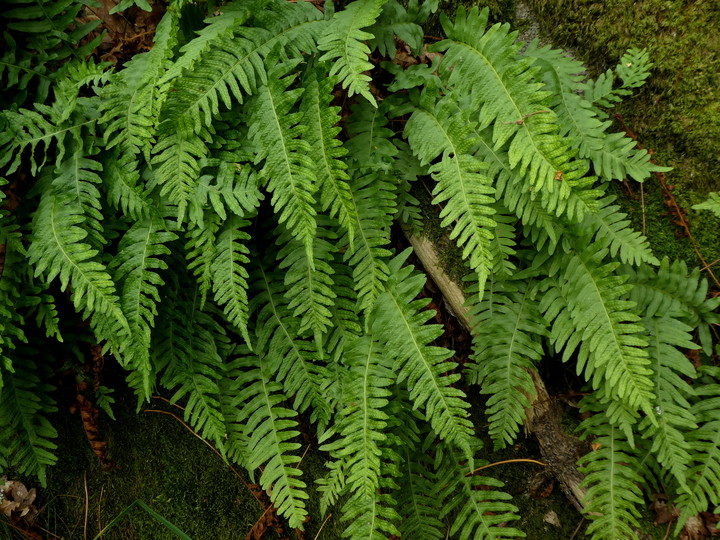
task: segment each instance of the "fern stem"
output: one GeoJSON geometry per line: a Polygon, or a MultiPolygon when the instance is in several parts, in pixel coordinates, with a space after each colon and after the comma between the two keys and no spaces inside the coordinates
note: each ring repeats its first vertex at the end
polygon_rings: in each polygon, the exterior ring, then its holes
{"type": "Polygon", "coordinates": [[[517,463],[521,462],[532,463],[546,467],[549,465],[547,464],[536,460],[524,458],[518,458],[514,459],[505,460],[487,464],[483,466],[477,468],[470,472],[466,473],[465,477],[466,476],[471,476],[480,471],[484,469],[490,468],[499,465],[511,463],[517,463]]]}

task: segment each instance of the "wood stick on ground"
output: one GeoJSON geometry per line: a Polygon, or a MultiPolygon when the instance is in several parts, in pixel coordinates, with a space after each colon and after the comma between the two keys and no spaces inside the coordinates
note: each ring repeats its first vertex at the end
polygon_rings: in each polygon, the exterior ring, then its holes
{"type": "MultiPolygon", "coordinates": [[[[544,460],[558,481],[565,495],[580,512],[584,508],[582,503],[586,490],[579,485],[584,476],[577,470],[576,463],[580,456],[579,449],[584,446],[580,441],[566,434],[561,425],[562,413],[556,403],[551,398],[538,372],[533,369],[530,373],[535,384],[536,396],[530,408],[526,412],[525,429],[538,440],[544,460]]],[[[427,238],[414,235],[404,228],[405,235],[413,247],[415,255],[419,258],[426,272],[439,288],[452,313],[467,330],[471,333],[471,323],[468,314],[469,309],[465,305],[465,296],[460,286],[447,275],[440,265],[435,247],[427,238]]]]}

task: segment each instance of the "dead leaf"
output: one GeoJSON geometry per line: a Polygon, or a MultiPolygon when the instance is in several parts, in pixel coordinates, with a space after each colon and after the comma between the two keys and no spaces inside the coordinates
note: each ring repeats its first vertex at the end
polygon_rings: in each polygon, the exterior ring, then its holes
{"type": "Polygon", "coordinates": [[[705,526],[701,516],[693,516],[687,520],[680,537],[683,540],[700,540],[709,536],[709,532],[705,526]]]}
{"type": "Polygon", "coordinates": [[[665,524],[676,519],[679,515],[679,511],[673,506],[672,507],[668,505],[668,498],[663,494],[654,494],[652,503],[650,505],[650,509],[655,512],[655,516],[654,524],[657,525],[665,524]]]}

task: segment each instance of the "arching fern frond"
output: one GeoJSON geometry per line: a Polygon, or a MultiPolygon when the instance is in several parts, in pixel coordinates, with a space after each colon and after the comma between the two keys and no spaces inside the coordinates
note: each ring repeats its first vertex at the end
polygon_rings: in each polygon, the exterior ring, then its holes
{"type": "Polygon", "coordinates": [[[647,266],[642,266],[636,269],[626,266],[621,267],[622,272],[629,276],[628,282],[633,286],[630,292],[630,299],[636,302],[645,315],[651,317],[668,313],[673,313],[690,326],[698,329],[701,344],[706,354],[711,354],[712,338],[709,325],[720,323],[720,315],[716,311],[720,303],[720,297],[707,298],[708,282],[701,275],[700,269],[696,267],[689,271],[686,262],[679,260],[671,261],[665,256],[656,270],[647,266]]]}
{"type": "Polygon", "coordinates": [[[10,370],[5,362],[0,363],[0,380],[4,381],[0,394],[0,446],[9,465],[19,474],[37,475],[42,486],[46,487],[46,469],[57,462],[56,444],[51,440],[57,438],[57,432],[45,416],[58,410],[50,393],[55,389],[39,377],[43,370],[31,357],[38,352],[22,347],[16,353],[23,356],[13,361],[13,366],[10,370]]]}
{"type": "MultiPolygon", "coordinates": [[[[462,540],[477,538],[509,539],[525,536],[521,531],[508,525],[509,521],[517,520],[517,508],[509,502],[512,497],[508,494],[498,490],[505,485],[497,479],[472,474],[472,466],[468,466],[460,454],[441,441],[436,447],[435,468],[438,473],[438,477],[434,494],[441,502],[442,508],[439,518],[452,516],[454,520],[450,529],[450,534],[462,540]]],[[[477,455],[479,444],[474,443],[471,454],[477,455]]],[[[477,459],[473,462],[479,466],[487,464],[483,459],[477,459]]]]}
{"type": "Polygon", "coordinates": [[[348,89],[349,95],[360,94],[376,107],[376,101],[369,88],[370,76],[363,73],[373,68],[367,57],[371,51],[364,42],[373,38],[373,35],[362,30],[373,24],[381,13],[382,6],[388,0],[354,0],[341,11],[336,12],[331,22],[318,42],[318,48],[326,53],[320,57],[320,61],[334,61],[330,71],[330,75],[338,75],[343,87],[348,89]]]}
{"type": "Polygon", "coordinates": [[[437,184],[433,191],[433,204],[444,204],[440,214],[442,227],[453,225],[451,236],[463,250],[463,258],[469,260],[470,266],[478,275],[481,291],[492,267],[492,256],[487,247],[493,238],[493,231],[496,225],[492,218],[494,211],[491,205],[494,201],[494,189],[489,178],[480,172],[486,165],[468,153],[478,142],[470,136],[475,126],[463,115],[457,114],[455,104],[442,100],[431,109],[415,109],[407,122],[404,132],[414,152],[420,159],[421,164],[426,165],[442,155],[440,162],[430,166],[430,171],[437,184]]]}
{"type": "Polygon", "coordinates": [[[720,368],[705,366],[699,371],[704,383],[696,389],[697,399],[690,411],[698,422],[699,428],[688,433],[688,439],[691,449],[691,460],[688,464],[687,476],[689,489],[678,497],[677,506],[682,510],[675,531],[677,535],[690,517],[709,510],[720,504],[720,493],[717,488],[720,483],[720,368]]]}
{"type": "Polygon", "coordinates": [[[313,240],[316,230],[314,195],[318,187],[309,143],[301,137],[307,128],[301,121],[302,112],[291,112],[303,91],[301,88],[287,90],[295,76],[290,73],[297,65],[300,60],[293,60],[276,66],[269,74],[267,85],[260,88],[251,117],[249,137],[256,144],[258,151],[256,162],[265,161],[261,173],[267,184],[267,188],[272,194],[271,202],[281,224],[302,242],[310,262],[309,267],[314,268],[313,249],[313,240]]]}
{"type": "Polygon", "coordinates": [[[390,261],[388,266],[391,276],[385,286],[385,292],[377,299],[373,317],[372,332],[388,351],[394,351],[395,370],[398,374],[398,382],[405,383],[415,408],[423,408],[434,431],[445,440],[461,449],[471,461],[470,446],[472,439],[472,423],[467,419],[469,406],[465,400],[465,393],[451,386],[460,378],[460,374],[447,374],[456,367],[456,363],[448,360],[453,352],[443,348],[430,345],[442,332],[440,326],[425,324],[435,312],[423,309],[430,299],[414,300],[424,285],[426,276],[417,273],[409,266],[401,267],[411,252],[407,250],[390,261]]]}
{"type": "Polygon", "coordinates": [[[345,375],[347,380],[343,387],[343,407],[334,430],[339,437],[320,448],[329,451],[334,458],[343,460],[343,467],[347,472],[346,489],[357,498],[364,499],[372,498],[380,486],[382,459],[382,447],[386,445],[386,431],[388,415],[385,411],[391,391],[387,388],[395,382],[392,370],[392,359],[381,350],[381,346],[369,336],[364,336],[354,341],[345,351],[343,362],[347,369],[345,375]]]}
{"type": "Polygon", "coordinates": [[[642,480],[637,471],[638,466],[636,457],[622,431],[610,422],[603,411],[607,404],[602,404],[590,396],[581,401],[581,410],[595,412],[593,416],[583,421],[581,428],[585,430],[584,436],[594,435],[597,448],[581,458],[579,462],[586,477],[581,485],[588,488],[584,502],[584,513],[591,522],[586,532],[596,540],[615,540],[622,538],[638,539],[636,532],[640,515],[638,508],[643,502],[640,487],[642,480]]]}
{"type": "Polygon", "coordinates": [[[127,367],[135,371],[142,381],[140,397],[149,400],[152,386],[152,368],[150,364],[150,352],[151,334],[157,313],[156,304],[160,302],[159,288],[165,283],[160,274],[168,265],[162,257],[170,254],[169,248],[165,245],[177,238],[177,235],[167,230],[166,224],[160,218],[148,218],[132,225],[122,238],[118,248],[118,254],[113,260],[113,275],[121,290],[120,301],[130,329],[128,344],[123,360],[127,367]]]}
{"type": "Polygon", "coordinates": [[[305,89],[299,110],[303,113],[303,122],[309,127],[302,136],[308,141],[319,189],[319,199],[324,211],[329,210],[329,215],[337,218],[341,226],[347,231],[350,245],[352,245],[357,217],[355,208],[352,203],[348,181],[347,166],[342,159],[348,152],[337,137],[342,128],[336,125],[340,122],[339,107],[330,106],[335,81],[335,77],[328,77],[325,70],[318,67],[306,72],[305,89]]]}
{"type": "Polygon", "coordinates": [[[71,281],[72,300],[77,310],[82,311],[84,319],[89,317],[98,339],[107,340],[115,353],[119,353],[129,330],[129,325],[120,305],[114,282],[103,265],[97,259],[97,252],[84,242],[88,234],[80,225],[85,222],[82,210],[73,203],[70,195],[57,195],[47,190],[42,196],[33,220],[33,234],[28,256],[36,276],[43,274],[48,283],[59,276],[61,289],[66,289],[71,281]]]}
{"type": "Polygon", "coordinates": [[[298,331],[299,335],[305,337],[309,335],[313,336],[319,351],[323,352],[323,335],[331,329],[333,325],[331,309],[337,296],[333,289],[333,269],[330,263],[337,249],[334,244],[335,236],[327,227],[318,227],[313,243],[313,259],[308,259],[304,246],[301,241],[293,237],[291,231],[283,230],[277,242],[283,246],[278,253],[279,268],[285,270],[286,298],[289,302],[288,309],[292,310],[293,316],[300,319],[298,331]]]}
{"type": "MultiPolygon", "coordinates": [[[[352,247],[345,252],[345,260],[353,270],[354,287],[357,293],[357,310],[367,315],[373,307],[376,299],[383,292],[383,283],[387,280],[389,273],[387,263],[391,254],[388,248],[390,244],[390,229],[395,209],[395,201],[393,185],[380,174],[370,173],[363,175],[358,175],[352,178],[350,184],[351,198],[357,215],[356,236],[352,247]]],[[[349,245],[350,241],[347,234],[338,242],[343,246],[349,245]]]]}
{"type": "Polygon", "coordinates": [[[697,347],[691,340],[690,327],[673,318],[670,313],[660,317],[644,317],[643,324],[647,330],[649,346],[648,350],[653,370],[654,392],[657,397],[655,408],[655,423],[644,417],[639,426],[644,438],[651,442],[650,450],[664,469],[672,474],[681,488],[686,488],[687,469],[691,460],[689,453],[690,447],[685,435],[698,428],[688,400],[696,394],[692,387],[685,379],[693,380],[696,376],[694,366],[679,349],[696,349],[697,347]]]}
{"type": "Polygon", "coordinates": [[[246,357],[242,366],[246,368],[238,378],[238,384],[244,388],[233,401],[233,406],[240,408],[239,419],[243,423],[247,440],[247,467],[251,472],[262,467],[260,478],[260,486],[267,492],[271,493],[271,501],[280,514],[288,519],[290,527],[302,529],[307,513],[304,500],[309,497],[304,490],[307,485],[299,478],[302,472],[297,466],[302,457],[291,453],[300,448],[300,443],[290,441],[299,435],[295,418],[296,411],[280,406],[287,398],[282,392],[282,384],[272,381],[266,360],[262,357],[246,357]]]}
{"type": "Polygon", "coordinates": [[[602,263],[608,250],[596,245],[588,247],[582,251],[561,256],[560,267],[564,269],[557,282],[549,279],[546,283],[549,289],[541,300],[541,309],[548,320],[554,321],[551,334],[557,352],[564,348],[563,360],[567,361],[574,351],[578,349],[577,366],[578,373],[584,371],[586,380],[591,381],[594,389],[606,387],[619,399],[628,404],[631,408],[653,414],[652,403],[654,399],[650,365],[646,349],[647,343],[641,334],[644,329],[639,323],[640,319],[633,309],[636,304],[621,298],[633,287],[626,283],[626,277],[613,274],[619,263],[602,263]]]}
{"type": "Polygon", "coordinates": [[[329,378],[325,367],[319,363],[319,353],[311,342],[299,337],[299,321],[293,315],[288,306],[289,300],[283,295],[284,289],[281,275],[269,272],[259,261],[252,276],[252,289],[258,293],[251,301],[250,312],[258,311],[255,326],[257,342],[256,352],[263,355],[271,370],[271,374],[283,382],[285,394],[294,398],[294,407],[301,413],[312,407],[311,420],[318,423],[318,430],[321,434],[329,423],[331,416],[330,396],[326,396],[325,387],[329,378]]]}
{"type": "Polygon", "coordinates": [[[542,338],[547,335],[547,324],[540,314],[536,288],[532,283],[509,281],[485,295],[486,299],[473,307],[472,312],[474,351],[471,364],[466,366],[471,384],[481,384],[481,393],[490,395],[486,404],[486,412],[489,422],[489,432],[497,448],[501,448],[513,443],[520,427],[524,422],[526,409],[531,406],[531,399],[536,393],[534,384],[528,370],[533,369],[543,355],[542,338]]]}
{"type": "Polygon", "coordinates": [[[520,44],[515,44],[516,33],[509,33],[509,25],[497,24],[486,30],[489,11],[486,7],[481,13],[475,8],[467,12],[462,7],[457,10],[454,24],[443,14],[441,20],[448,39],[433,45],[432,50],[445,53],[439,72],[456,90],[472,96],[473,110],[478,112],[480,130],[493,123],[493,142],[496,149],[510,142],[508,151],[510,167],[519,167],[519,175],[525,177],[529,185],[551,193],[557,190],[560,198],[568,197],[566,182],[555,180],[559,173],[562,180],[574,180],[585,174],[573,161],[570,141],[558,135],[557,117],[549,108],[548,100],[550,93],[544,89],[542,84],[534,80],[536,69],[532,68],[532,58],[517,56],[520,44]]]}

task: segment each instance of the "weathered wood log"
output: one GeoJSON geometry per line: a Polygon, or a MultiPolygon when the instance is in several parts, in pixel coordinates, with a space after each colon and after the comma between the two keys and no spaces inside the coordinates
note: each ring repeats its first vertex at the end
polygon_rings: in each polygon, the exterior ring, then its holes
{"type": "MultiPolygon", "coordinates": [[[[582,503],[586,490],[580,486],[583,476],[576,467],[576,463],[586,445],[577,439],[566,434],[561,425],[562,413],[559,406],[549,395],[544,383],[535,369],[530,371],[534,383],[536,395],[532,402],[532,406],[526,410],[525,428],[527,433],[535,436],[539,444],[543,458],[568,499],[580,512],[584,508],[582,503]]],[[[468,331],[472,334],[470,318],[468,314],[469,308],[465,306],[466,298],[460,286],[450,278],[440,265],[437,252],[431,241],[425,237],[414,235],[404,228],[405,235],[413,247],[415,254],[423,265],[425,270],[440,290],[451,312],[468,331]]]]}

